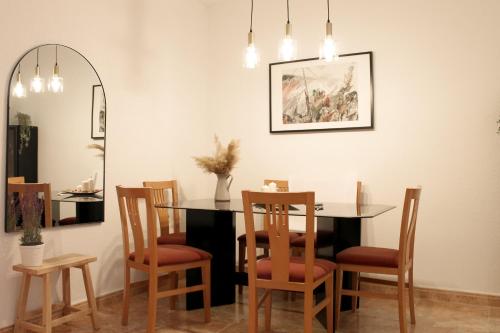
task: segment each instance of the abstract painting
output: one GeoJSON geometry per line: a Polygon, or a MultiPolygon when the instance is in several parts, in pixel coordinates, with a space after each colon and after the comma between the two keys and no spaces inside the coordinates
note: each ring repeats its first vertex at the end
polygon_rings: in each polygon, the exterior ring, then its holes
{"type": "Polygon", "coordinates": [[[270,132],[287,132],[348,129],[373,128],[373,92],[371,62],[371,52],[340,55],[336,61],[328,62],[317,59],[310,59],[270,64],[270,132]]]}
{"type": "Polygon", "coordinates": [[[106,103],[104,91],[102,85],[93,85],[92,96],[91,135],[92,139],[104,139],[105,135],[106,106],[106,103]]]}

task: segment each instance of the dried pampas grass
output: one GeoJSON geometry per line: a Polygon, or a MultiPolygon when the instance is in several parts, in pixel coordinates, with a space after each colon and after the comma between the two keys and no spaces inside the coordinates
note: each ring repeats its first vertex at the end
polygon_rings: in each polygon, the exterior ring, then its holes
{"type": "Polygon", "coordinates": [[[226,175],[230,173],[239,160],[239,140],[231,140],[227,147],[227,148],[222,145],[217,136],[215,136],[215,140],[216,150],[214,156],[210,156],[194,157],[197,165],[207,173],[224,174],[226,175]]]}

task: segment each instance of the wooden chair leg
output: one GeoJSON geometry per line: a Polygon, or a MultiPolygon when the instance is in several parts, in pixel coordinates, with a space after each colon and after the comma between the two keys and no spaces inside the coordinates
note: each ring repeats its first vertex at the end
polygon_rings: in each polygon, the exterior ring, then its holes
{"type": "MultiPolygon", "coordinates": [[[[170,289],[173,290],[178,289],[178,284],[179,276],[177,272],[171,272],[168,277],[169,281],[170,289]]],[[[173,296],[172,295],[169,299],[170,305],[171,310],[175,310],[176,308],[177,299],[177,295],[173,296]]]]}
{"type": "MultiPolygon", "coordinates": [[[[238,266],[238,271],[240,272],[244,272],[245,265],[246,249],[246,243],[239,241],[238,266]]],[[[240,283],[240,285],[238,285],[238,294],[240,294],[241,295],[243,291],[243,287],[240,283]]]]}
{"type": "Polygon", "coordinates": [[[415,311],[414,298],[414,294],[413,275],[413,268],[412,266],[409,270],[408,282],[409,284],[408,292],[409,296],[409,303],[411,319],[411,323],[414,324],[416,323],[415,311]]]}
{"type": "Polygon", "coordinates": [[[304,333],[312,333],[313,331],[313,325],[314,313],[313,315],[314,301],[313,303],[314,298],[312,289],[308,288],[304,293],[304,333]]]}
{"type": "MultiPolygon", "coordinates": [[[[351,275],[351,280],[352,290],[354,291],[358,291],[359,289],[359,279],[360,273],[358,272],[352,272],[351,275]]],[[[351,302],[352,312],[355,312],[357,308],[358,300],[358,296],[352,296],[351,298],[351,302]]]]}
{"type": "Polygon", "coordinates": [[[25,331],[21,324],[25,317],[27,301],[30,287],[31,279],[31,275],[27,274],[28,273],[23,273],[23,278],[17,306],[17,316],[14,329],[14,333],[24,333],[25,331]]]}
{"type": "Polygon", "coordinates": [[[326,280],[325,285],[326,291],[326,295],[329,299],[329,301],[326,307],[327,317],[327,332],[329,333],[333,333],[334,331],[334,288],[333,273],[332,276],[326,280]]]}
{"type": "Polygon", "coordinates": [[[122,325],[128,325],[129,308],[130,296],[130,276],[131,272],[128,263],[125,264],[124,279],[124,287],[123,298],[122,319],[122,325]]]}
{"type": "Polygon", "coordinates": [[[338,268],[335,273],[336,277],[336,283],[335,290],[336,288],[335,297],[335,328],[337,329],[339,328],[340,314],[341,303],[342,289],[343,272],[342,270],[338,268]]]}
{"type": "Polygon", "coordinates": [[[405,279],[404,272],[403,274],[398,276],[398,302],[399,316],[400,332],[403,333],[407,333],[406,314],[406,309],[405,304],[406,306],[405,297],[405,279]]]}
{"type": "Polygon", "coordinates": [[[258,331],[258,309],[257,290],[255,284],[250,281],[249,280],[248,295],[248,305],[249,309],[248,318],[248,333],[257,333],[258,331]]]}
{"type": "Polygon", "coordinates": [[[203,292],[204,314],[205,318],[205,322],[210,322],[211,318],[211,271],[210,266],[211,264],[209,260],[202,268],[202,280],[204,287],[203,292]]]}
{"type": "Polygon", "coordinates": [[[42,312],[43,332],[46,333],[52,333],[52,301],[51,296],[52,298],[51,281],[50,275],[51,274],[47,273],[42,277],[43,281],[43,308],[42,312]]]}
{"type": "Polygon", "coordinates": [[[94,330],[98,330],[99,326],[97,316],[97,308],[94,290],[91,277],[90,269],[88,264],[82,265],[82,270],[85,288],[86,289],[87,299],[88,305],[91,311],[90,315],[92,323],[94,330]]]}
{"type": "Polygon", "coordinates": [[[266,332],[269,332],[271,329],[271,321],[272,301],[272,290],[268,290],[267,293],[267,295],[265,301],[265,328],[266,332]]]}
{"type": "Polygon", "coordinates": [[[154,333],[156,328],[157,303],[158,283],[158,275],[154,272],[149,272],[149,279],[148,302],[148,308],[147,333],[154,333]]]}
{"type": "Polygon", "coordinates": [[[70,306],[71,308],[71,297],[70,276],[70,268],[67,268],[62,270],[62,281],[63,301],[64,305],[63,314],[64,315],[71,313],[70,306]]]}

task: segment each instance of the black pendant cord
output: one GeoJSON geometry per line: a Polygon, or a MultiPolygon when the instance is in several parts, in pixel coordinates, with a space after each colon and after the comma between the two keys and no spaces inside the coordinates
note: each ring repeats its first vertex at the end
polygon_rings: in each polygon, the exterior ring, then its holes
{"type": "Polygon", "coordinates": [[[56,47],[56,63],[54,64],[58,65],[58,46],[56,45],[55,49],[56,47]]]}
{"type": "Polygon", "coordinates": [[[289,0],[287,0],[287,22],[289,25],[290,21],[290,15],[289,4],[289,0]]]}
{"type": "Polygon", "coordinates": [[[21,64],[19,61],[18,70],[18,74],[21,74],[21,64]]]}
{"type": "Polygon", "coordinates": [[[39,48],[37,48],[37,68],[39,65],[39,48]]]}
{"type": "Polygon", "coordinates": [[[328,17],[327,21],[329,24],[330,20],[330,0],[327,0],[327,5],[328,17]]]}
{"type": "Polygon", "coordinates": [[[250,32],[253,32],[253,20],[254,4],[254,0],[251,0],[251,9],[250,26],[250,32]]]}

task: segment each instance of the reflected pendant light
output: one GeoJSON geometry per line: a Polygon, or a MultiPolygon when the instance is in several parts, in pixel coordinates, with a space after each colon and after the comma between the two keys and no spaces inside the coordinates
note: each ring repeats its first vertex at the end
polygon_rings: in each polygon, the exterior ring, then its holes
{"type": "Polygon", "coordinates": [[[258,51],[255,46],[254,40],[253,25],[253,16],[254,4],[254,0],[251,0],[251,6],[250,25],[250,29],[248,35],[248,42],[247,47],[245,51],[244,62],[244,67],[248,69],[252,69],[256,68],[260,60],[260,57],[258,51]]]}
{"type": "Polygon", "coordinates": [[[12,94],[14,97],[21,98],[26,97],[26,89],[22,83],[21,76],[21,66],[20,62],[18,66],[18,70],[16,82],[12,90],[12,94]]]}
{"type": "Polygon", "coordinates": [[[44,82],[43,78],[40,77],[39,58],[39,48],[37,48],[37,64],[35,68],[35,75],[31,81],[30,90],[31,91],[35,93],[40,93],[44,91],[44,82]]]}
{"type": "Polygon", "coordinates": [[[320,47],[319,58],[329,62],[333,61],[334,59],[337,60],[338,58],[335,42],[333,38],[333,30],[332,23],[330,20],[330,0],[327,0],[328,19],[326,25],[326,34],[323,42],[320,47]]]}
{"type": "Polygon", "coordinates": [[[285,28],[285,35],[281,42],[281,45],[279,51],[279,56],[281,60],[286,61],[294,60],[296,57],[296,42],[293,40],[291,31],[292,29],[290,21],[290,17],[289,0],[287,0],[287,22],[285,28]]]}
{"type": "Polygon", "coordinates": [[[56,44],[55,48],[56,54],[55,52],[56,58],[56,60],[53,71],[53,74],[48,84],[48,90],[54,93],[59,93],[63,92],[63,87],[64,89],[63,83],[63,79],[60,75],[58,63],[58,47],[56,44]]]}

